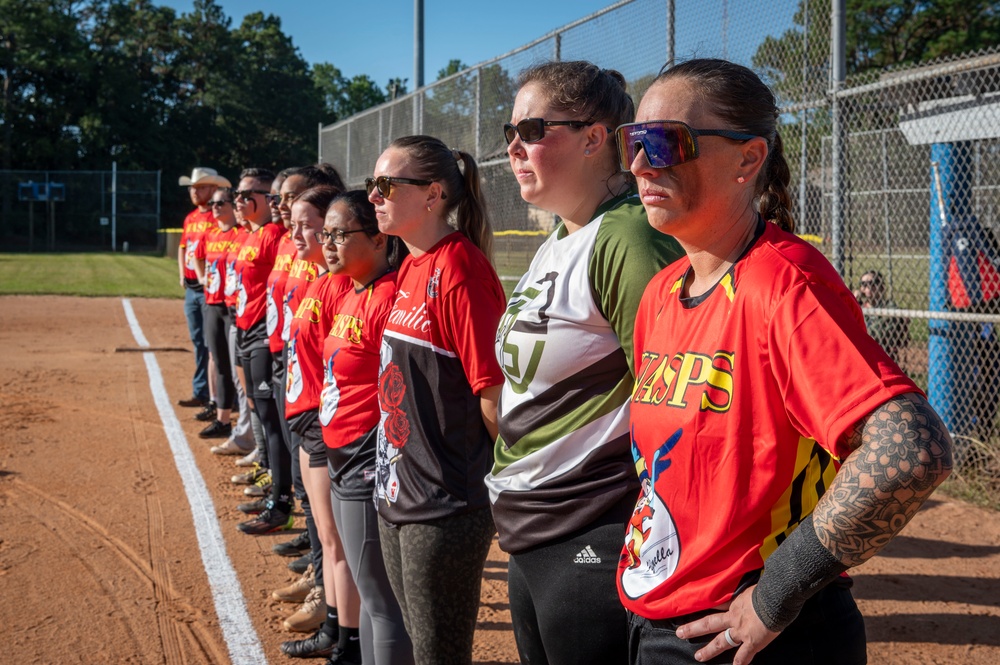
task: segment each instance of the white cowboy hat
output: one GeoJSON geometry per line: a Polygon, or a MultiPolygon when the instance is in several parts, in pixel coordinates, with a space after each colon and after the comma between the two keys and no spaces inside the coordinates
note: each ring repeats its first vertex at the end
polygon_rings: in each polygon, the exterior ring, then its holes
{"type": "Polygon", "coordinates": [[[196,167],[193,170],[190,178],[182,175],[179,179],[179,186],[215,185],[221,187],[231,188],[231,184],[229,180],[221,176],[213,169],[205,167],[196,167]]]}

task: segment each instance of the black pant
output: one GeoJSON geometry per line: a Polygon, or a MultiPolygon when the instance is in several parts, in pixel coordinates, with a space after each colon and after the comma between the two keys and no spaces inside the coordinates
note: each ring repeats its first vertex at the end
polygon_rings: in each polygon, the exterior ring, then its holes
{"type": "Polygon", "coordinates": [[[215,375],[209,379],[215,382],[215,400],[219,408],[228,409],[232,408],[236,400],[236,389],[233,380],[228,341],[228,331],[226,323],[227,309],[225,305],[206,304],[203,308],[204,334],[205,340],[215,365],[215,375]]]}
{"type": "Polygon", "coordinates": [[[513,627],[521,663],[533,665],[571,665],[592,663],[596,665],[619,665],[627,662],[627,615],[619,600],[616,582],[617,568],[623,542],[624,527],[634,507],[632,497],[627,497],[589,526],[550,543],[510,556],[508,567],[508,590],[513,627]]]}
{"type": "MultiPolygon", "coordinates": [[[[862,665],[867,663],[866,641],[864,621],[848,588],[835,581],[819,592],[805,604],[797,619],[773,641],[753,658],[753,665],[862,665]]],[[[694,653],[716,637],[714,633],[687,640],[676,637],[676,628],[689,620],[651,620],[629,613],[629,656],[631,665],[695,665],[694,653]]],[[[730,665],[738,649],[734,648],[706,662],[710,665],[730,665]]]]}
{"type": "MultiPolygon", "coordinates": [[[[275,501],[289,501],[291,493],[291,458],[288,447],[284,439],[281,419],[275,400],[272,381],[272,360],[265,336],[263,344],[255,342],[248,348],[244,346],[241,350],[242,361],[248,390],[252,396],[255,410],[261,423],[267,443],[268,460],[272,483],[271,498],[275,501]]],[[[244,340],[254,338],[249,334],[244,336],[244,340]]]]}

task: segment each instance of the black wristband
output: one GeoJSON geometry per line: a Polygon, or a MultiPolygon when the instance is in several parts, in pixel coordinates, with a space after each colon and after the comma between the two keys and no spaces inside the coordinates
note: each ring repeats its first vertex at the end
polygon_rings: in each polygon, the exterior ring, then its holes
{"type": "Polygon", "coordinates": [[[754,610],[765,626],[773,632],[780,632],[794,621],[806,601],[848,568],[823,546],[816,535],[811,514],[796,529],[765,562],[764,570],[752,594],[752,602],[754,610]]]}

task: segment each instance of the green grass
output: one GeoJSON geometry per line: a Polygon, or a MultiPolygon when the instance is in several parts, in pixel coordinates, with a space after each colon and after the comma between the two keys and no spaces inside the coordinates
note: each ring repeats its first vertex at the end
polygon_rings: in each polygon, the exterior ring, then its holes
{"type": "Polygon", "coordinates": [[[179,285],[176,259],[132,254],[90,253],[68,254],[5,254],[0,254],[0,295],[39,295],[43,294],[85,296],[113,296],[183,298],[183,291],[179,285]]]}

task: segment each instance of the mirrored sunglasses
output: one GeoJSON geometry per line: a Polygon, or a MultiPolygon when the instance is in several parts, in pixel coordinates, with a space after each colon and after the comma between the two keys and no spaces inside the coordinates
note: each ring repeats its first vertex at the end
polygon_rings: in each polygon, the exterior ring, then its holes
{"type": "Polygon", "coordinates": [[[680,121],[667,121],[666,120],[624,124],[615,130],[620,167],[624,171],[629,171],[640,150],[644,152],[647,162],[654,168],[667,168],[693,160],[699,156],[698,136],[718,136],[743,142],[757,137],[753,135],[729,130],[713,129],[695,129],[680,121]]]}

